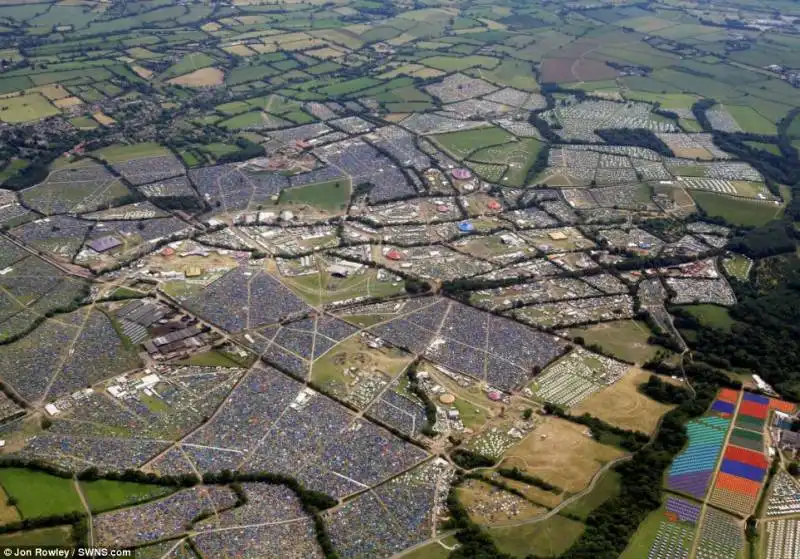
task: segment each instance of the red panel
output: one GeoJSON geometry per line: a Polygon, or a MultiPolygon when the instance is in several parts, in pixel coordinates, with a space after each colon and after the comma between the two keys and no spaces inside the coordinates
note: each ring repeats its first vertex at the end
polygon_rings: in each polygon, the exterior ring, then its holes
{"type": "Polygon", "coordinates": [[[744,463],[756,467],[765,469],[769,467],[769,463],[762,453],[734,446],[729,445],[726,449],[724,456],[727,459],[729,459],[744,463]]]}
{"type": "Polygon", "coordinates": [[[738,392],[734,390],[727,388],[723,388],[717,397],[717,399],[730,403],[736,403],[738,400],[738,392]]]}
{"type": "Polygon", "coordinates": [[[741,414],[760,419],[766,419],[768,411],[768,406],[759,404],[753,402],[743,401],[739,408],[739,414],[741,414]]]}

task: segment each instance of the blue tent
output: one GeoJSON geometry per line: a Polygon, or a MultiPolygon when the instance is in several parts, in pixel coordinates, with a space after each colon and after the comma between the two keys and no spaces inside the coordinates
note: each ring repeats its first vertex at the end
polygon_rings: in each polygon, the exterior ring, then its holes
{"type": "Polygon", "coordinates": [[[470,223],[466,221],[464,221],[459,223],[458,228],[461,232],[471,232],[475,230],[474,226],[470,223]]]}

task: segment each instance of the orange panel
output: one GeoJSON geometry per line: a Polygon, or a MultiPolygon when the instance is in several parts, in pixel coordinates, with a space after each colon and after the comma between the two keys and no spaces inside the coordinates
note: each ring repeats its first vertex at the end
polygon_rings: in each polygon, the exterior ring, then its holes
{"type": "Polygon", "coordinates": [[[770,409],[776,409],[784,413],[794,413],[796,406],[795,404],[775,399],[770,399],[770,403],[769,405],[770,409]]]}
{"type": "Polygon", "coordinates": [[[738,392],[732,389],[727,388],[723,388],[718,395],[716,399],[730,403],[736,403],[738,400],[738,392]]]}
{"type": "Polygon", "coordinates": [[[759,492],[761,485],[760,483],[736,476],[722,472],[719,472],[716,482],[716,487],[730,490],[739,493],[750,495],[755,497],[759,492]]]}

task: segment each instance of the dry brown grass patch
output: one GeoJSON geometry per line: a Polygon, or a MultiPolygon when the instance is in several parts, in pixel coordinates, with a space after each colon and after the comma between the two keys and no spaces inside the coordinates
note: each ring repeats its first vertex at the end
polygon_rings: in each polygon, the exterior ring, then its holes
{"type": "Polygon", "coordinates": [[[214,67],[207,67],[169,80],[169,84],[182,85],[192,87],[210,87],[220,85],[223,83],[225,75],[221,69],[214,67]]]}
{"type": "Polygon", "coordinates": [[[526,500],[513,494],[478,480],[470,479],[463,483],[458,489],[459,499],[466,508],[472,520],[483,525],[502,525],[511,522],[517,522],[530,519],[545,513],[548,509],[533,504],[526,500]]]}
{"type": "Polygon", "coordinates": [[[53,101],[53,104],[57,107],[62,109],[71,107],[79,105],[84,102],[78,97],[73,96],[59,99],[53,101]]]}
{"type": "Polygon", "coordinates": [[[587,427],[549,416],[538,427],[519,443],[507,451],[503,467],[517,467],[565,490],[574,493],[583,490],[603,464],[625,455],[624,452],[616,448],[598,443],[592,439],[587,427]]]}
{"type": "Polygon", "coordinates": [[[592,395],[573,409],[572,413],[576,415],[588,413],[618,427],[640,431],[648,434],[654,432],[660,417],[675,407],[656,402],[638,391],[638,386],[648,380],[650,374],[638,368],[632,368],[622,379],[610,386],[592,395]]]}

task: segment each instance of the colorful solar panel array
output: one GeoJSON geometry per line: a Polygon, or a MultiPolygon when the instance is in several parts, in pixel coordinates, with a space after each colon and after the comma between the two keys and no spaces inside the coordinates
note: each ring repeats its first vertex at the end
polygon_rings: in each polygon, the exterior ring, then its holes
{"type": "Polygon", "coordinates": [[[673,461],[668,474],[667,487],[672,490],[681,492],[702,499],[706,494],[731,420],[720,417],[705,417],[700,419],[690,421],[686,427],[689,439],[689,443],[686,449],[673,461]]]}

